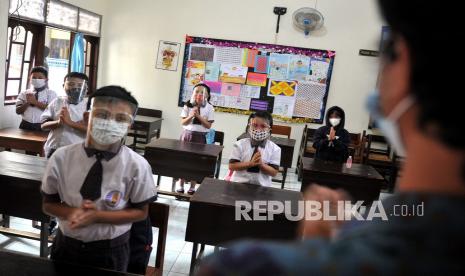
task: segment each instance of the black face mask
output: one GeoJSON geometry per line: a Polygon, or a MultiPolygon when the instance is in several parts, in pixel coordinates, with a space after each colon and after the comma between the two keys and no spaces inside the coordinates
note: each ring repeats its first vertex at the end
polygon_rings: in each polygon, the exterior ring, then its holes
{"type": "Polygon", "coordinates": [[[72,88],[67,91],[68,101],[71,104],[75,104],[75,105],[82,101],[83,97],[83,94],[81,94],[81,88],[72,88]]]}

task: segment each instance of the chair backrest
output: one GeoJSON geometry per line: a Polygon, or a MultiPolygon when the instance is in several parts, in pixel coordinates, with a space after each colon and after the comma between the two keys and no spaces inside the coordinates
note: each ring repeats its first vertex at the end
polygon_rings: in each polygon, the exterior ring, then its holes
{"type": "Polygon", "coordinates": [[[301,141],[299,149],[299,156],[300,156],[305,148],[306,144],[307,136],[307,131],[308,127],[309,126],[305,125],[303,131],[301,139],[301,141]]]}
{"type": "Polygon", "coordinates": [[[361,133],[349,133],[350,140],[349,147],[349,154],[353,156],[353,159],[354,163],[360,163],[362,160],[362,155],[361,151],[362,145],[361,133]]]}
{"type": "Polygon", "coordinates": [[[162,118],[162,111],[160,110],[144,108],[139,107],[137,110],[137,114],[139,115],[153,117],[162,118]]]}
{"type": "Polygon", "coordinates": [[[215,136],[214,141],[215,143],[219,143],[219,145],[223,145],[224,141],[224,132],[218,131],[215,130],[215,136]]]}
{"type": "Polygon", "coordinates": [[[156,255],[155,264],[155,268],[162,272],[163,267],[165,251],[167,235],[168,224],[169,212],[169,205],[157,202],[152,202],[149,206],[149,215],[151,222],[152,227],[159,228],[158,234],[158,238],[156,255]]]}
{"type": "Polygon", "coordinates": [[[287,126],[277,125],[273,125],[271,130],[271,134],[274,135],[280,135],[287,136],[287,138],[290,138],[291,131],[291,127],[287,126]]]}

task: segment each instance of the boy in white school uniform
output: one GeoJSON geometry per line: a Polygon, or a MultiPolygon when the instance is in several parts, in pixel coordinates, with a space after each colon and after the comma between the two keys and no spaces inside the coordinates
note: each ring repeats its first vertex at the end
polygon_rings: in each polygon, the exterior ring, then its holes
{"type": "Polygon", "coordinates": [[[87,107],[87,100],[85,96],[87,92],[87,86],[88,78],[85,74],[77,72],[70,72],[65,77],[63,86],[67,96],[66,98],[59,97],[53,100],[47,107],[41,116],[42,126],[42,130],[50,130],[44,149],[47,159],[51,156],[57,148],[68,145],[85,141],[87,125],[83,120],[83,115],[87,107]]]}
{"type": "Polygon", "coordinates": [[[122,271],[127,269],[130,252],[129,240],[132,223],[146,219],[148,212],[148,204],[156,197],[156,190],[150,165],[144,158],[128,148],[122,142],[135,116],[138,103],[124,88],[117,86],[107,86],[99,89],[90,96],[91,106],[86,142],[60,147],[50,158],[42,180],[43,208],[44,212],[59,219],[59,228],[51,250],[51,259],[122,271]]]}
{"type": "Polygon", "coordinates": [[[281,150],[278,146],[269,139],[273,122],[272,117],[267,111],[260,111],[250,115],[248,122],[247,130],[249,138],[245,138],[238,141],[234,144],[229,163],[229,170],[233,172],[230,180],[234,182],[257,184],[264,186],[271,186],[272,177],[276,175],[280,166],[281,150]]]}
{"type": "Polygon", "coordinates": [[[21,92],[17,97],[16,106],[16,113],[22,116],[22,120],[19,127],[21,129],[39,131],[41,131],[41,121],[40,117],[50,102],[57,97],[56,93],[52,90],[48,89],[48,70],[44,67],[38,66],[31,69],[30,78],[30,82],[31,88],[21,92]]]}

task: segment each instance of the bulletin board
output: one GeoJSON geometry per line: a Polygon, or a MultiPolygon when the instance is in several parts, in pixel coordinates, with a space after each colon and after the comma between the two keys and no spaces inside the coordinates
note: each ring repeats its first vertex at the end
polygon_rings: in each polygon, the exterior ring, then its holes
{"type": "Polygon", "coordinates": [[[314,49],[268,44],[186,36],[186,40],[181,83],[178,105],[181,106],[191,98],[193,86],[199,83],[206,83],[211,89],[211,96],[210,103],[214,106],[216,111],[248,115],[254,111],[268,110],[276,120],[294,123],[322,123],[324,116],[330,83],[332,70],[335,58],[335,51],[314,49]]]}

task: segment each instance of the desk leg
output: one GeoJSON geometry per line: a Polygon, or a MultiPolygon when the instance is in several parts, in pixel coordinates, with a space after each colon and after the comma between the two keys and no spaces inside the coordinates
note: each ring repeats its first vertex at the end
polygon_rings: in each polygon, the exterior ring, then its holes
{"type": "Polygon", "coordinates": [[[49,223],[46,223],[42,221],[41,223],[40,240],[40,257],[48,257],[49,253],[48,240],[49,232],[49,223]]]}
{"type": "Polygon", "coordinates": [[[282,182],[281,189],[284,189],[286,177],[287,176],[287,172],[288,168],[285,167],[282,175],[282,182]]]}
{"type": "Polygon", "coordinates": [[[193,275],[194,271],[198,248],[198,243],[195,243],[194,241],[193,246],[191,260],[189,275],[193,275]]]}
{"type": "Polygon", "coordinates": [[[6,228],[9,228],[10,226],[10,216],[2,214],[2,220],[0,220],[0,225],[1,225],[6,228]]]}

